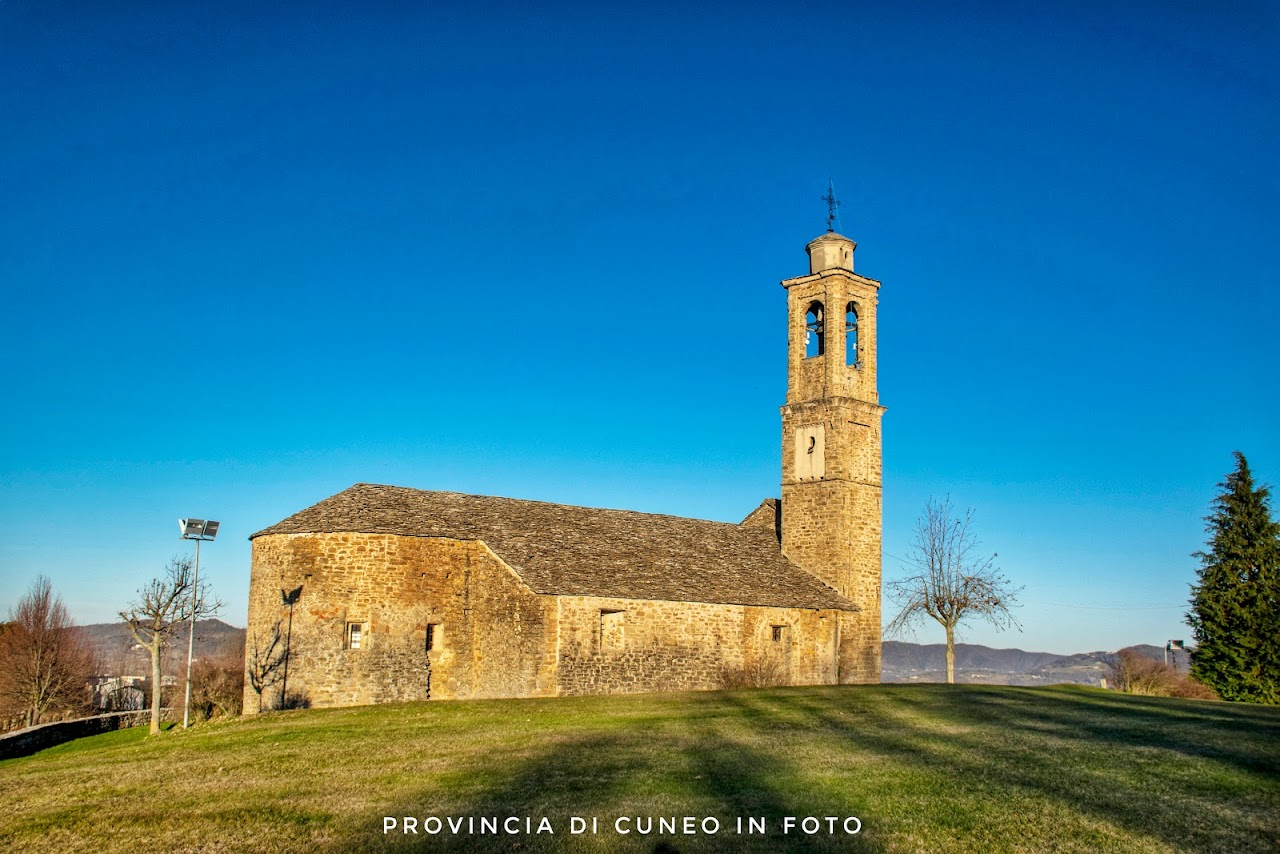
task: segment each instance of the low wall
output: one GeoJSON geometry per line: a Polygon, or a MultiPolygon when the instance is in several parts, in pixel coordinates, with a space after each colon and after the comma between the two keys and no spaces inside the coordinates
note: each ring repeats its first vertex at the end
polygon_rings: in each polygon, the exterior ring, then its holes
{"type": "MultiPolygon", "coordinates": [[[[150,720],[150,710],[112,713],[67,721],[40,724],[0,736],[0,760],[26,756],[47,748],[76,739],[124,728],[148,724],[150,720]]],[[[162,719],[166,717],[167,709],[162,711],[162,719]]]]}

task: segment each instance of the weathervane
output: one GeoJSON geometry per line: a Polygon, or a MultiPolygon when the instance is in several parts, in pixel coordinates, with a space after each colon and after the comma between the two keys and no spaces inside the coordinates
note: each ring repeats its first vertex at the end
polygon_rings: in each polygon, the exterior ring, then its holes
{"type": "Polygon", "coordinates": [[[834,231],[833,224],[838,217],[837,211],[841,203],[835,196],[833,182],[829,177],[829,188],[827,194],[820,198],[826,202],[828,207],[827,226],[827,230],[829,233],[834,231]]]}

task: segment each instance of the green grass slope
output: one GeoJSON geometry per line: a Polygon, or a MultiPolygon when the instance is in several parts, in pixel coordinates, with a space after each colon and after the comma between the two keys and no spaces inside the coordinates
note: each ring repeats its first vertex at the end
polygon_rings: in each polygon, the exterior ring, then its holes
{"type": "Polygon", "coordinates": [[[597,851],[1276,851],[1280,840],[1280,708],[1123,696],[1094,689],[895,685],[532,700],[408,704],[285,713],[205,725],[150,738],[137,729],[87,739],[0,764],[0,848],[65,850],[320,851],[336,850],[597,851]],[[718,833],[659,832],[658,818],[718,820],[718,833]],[[426,834],[423,823],[430,817],[476,817],[472,832],[426,834]],[[517,817],[517,833],[479,833],[482,817],[517,817]],[[860,833],[829,832],[827,816],[860,818],[860,833]],[[569,834],[571,816],[597,819],[598,833],[569,834]],[[738,834],[737,818],[764,820],[765,834],[738,834]],[[823,818],[820,832],[806,835],[799,821],[807,816],[823,818]],[[398,829],[404,815],[420,820],[416,836],[398,829]],[[534,831],[545,816],[553,834],[525,833],[525,816],[534,831]],[[387,816],[397,817],[397,831],[383,835],[387,816]],[[637,832],[652,817],[653,832],[637,832]],[[798,820],[785,834],[785,817],[798,820]]]}

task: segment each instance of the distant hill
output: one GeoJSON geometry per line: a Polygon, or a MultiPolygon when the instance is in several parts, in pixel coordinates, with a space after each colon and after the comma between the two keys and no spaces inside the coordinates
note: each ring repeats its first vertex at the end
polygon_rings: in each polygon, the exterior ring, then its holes
{"type": "MultiPolygon", "coordinates": [[[[1113,653],[1099,651],[1069,655],[1024,651],[1020,649],[994,649],[987,646],[956,643],[956,682],[1010,685],[1082,684],[1097,685],[1107,676],[1107,669],[1113,653]]],[[[882,682],[946,682],[945,644],[919,644],[885,640],[882,650],[882,682]]],[[[1131,649],[1156,660],[1164,661],[1164,648],[1140,644],[1131,649]]],[[[1185,673],[1189,663],[1189,654],[1185,651],[1173,651],[1171,662],[1185,673]]]]}
{"type": "MultiPolygon", "coordinates": [[[[146,651],[138,647],[127,626],[122,622],[86,625],[80,628],[88,635],[98,654],[99,668],[103,675],[148,675],[150,671],[150,659],[146,651]]],[[[196,621],[194,658],[231,657],[242,657],[245,631],[216,619],[196,621]]],[[[188,641],[187,631],[184,627],[175,633],[174,640],[166,654],[166,661],[185,661],[188,641]]]]}

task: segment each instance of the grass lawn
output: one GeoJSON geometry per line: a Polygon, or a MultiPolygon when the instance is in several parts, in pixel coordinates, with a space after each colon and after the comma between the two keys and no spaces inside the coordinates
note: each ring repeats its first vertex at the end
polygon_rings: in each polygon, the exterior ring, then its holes
{"type": "Polygon", "coordinates": [[[97,851],[554,850],[609,851],[807,850],[826,851],[1277,851],[1280,846],[1280,708],[1125,696],[1096,689],[899,685],[777,689],[636,696],[407,704],[281,713],[202,725],[147,738],[145,728],[106,734],[0,763],[0,848],[97,851]],[[659,833],[659,817],[715,817],[718,834],[659,833]],[[474,832],[425,834],[423,821],[430,817],[475,816],[474,832]],[[480,833],[479,817],[518,817],[520,834],[480,833]],[[382,834],[385,816],[418,818],[418,835],[382,834]],[[861,833],[828,832],[827,816],[860,818],[861,833]],[[569,834],[570,816],[598,819],[599,833],[569,834]],[[738,817],[764,819],[765,835],[737,834],[738,817]],[[806,816],[822,818],[820,833],[806,835],[799,822],[806,816]],[[535,830],[544,816],[555,834],[525,834],[524,816],[535,830]],[[617,817],[630,817],[627,836],[614,831],[617,817]],[[654,832],[641,836],[636,826],[651,818],[654,832]],[[783,820],[790,815],[797,825],[784,835],[783,820]]]}

